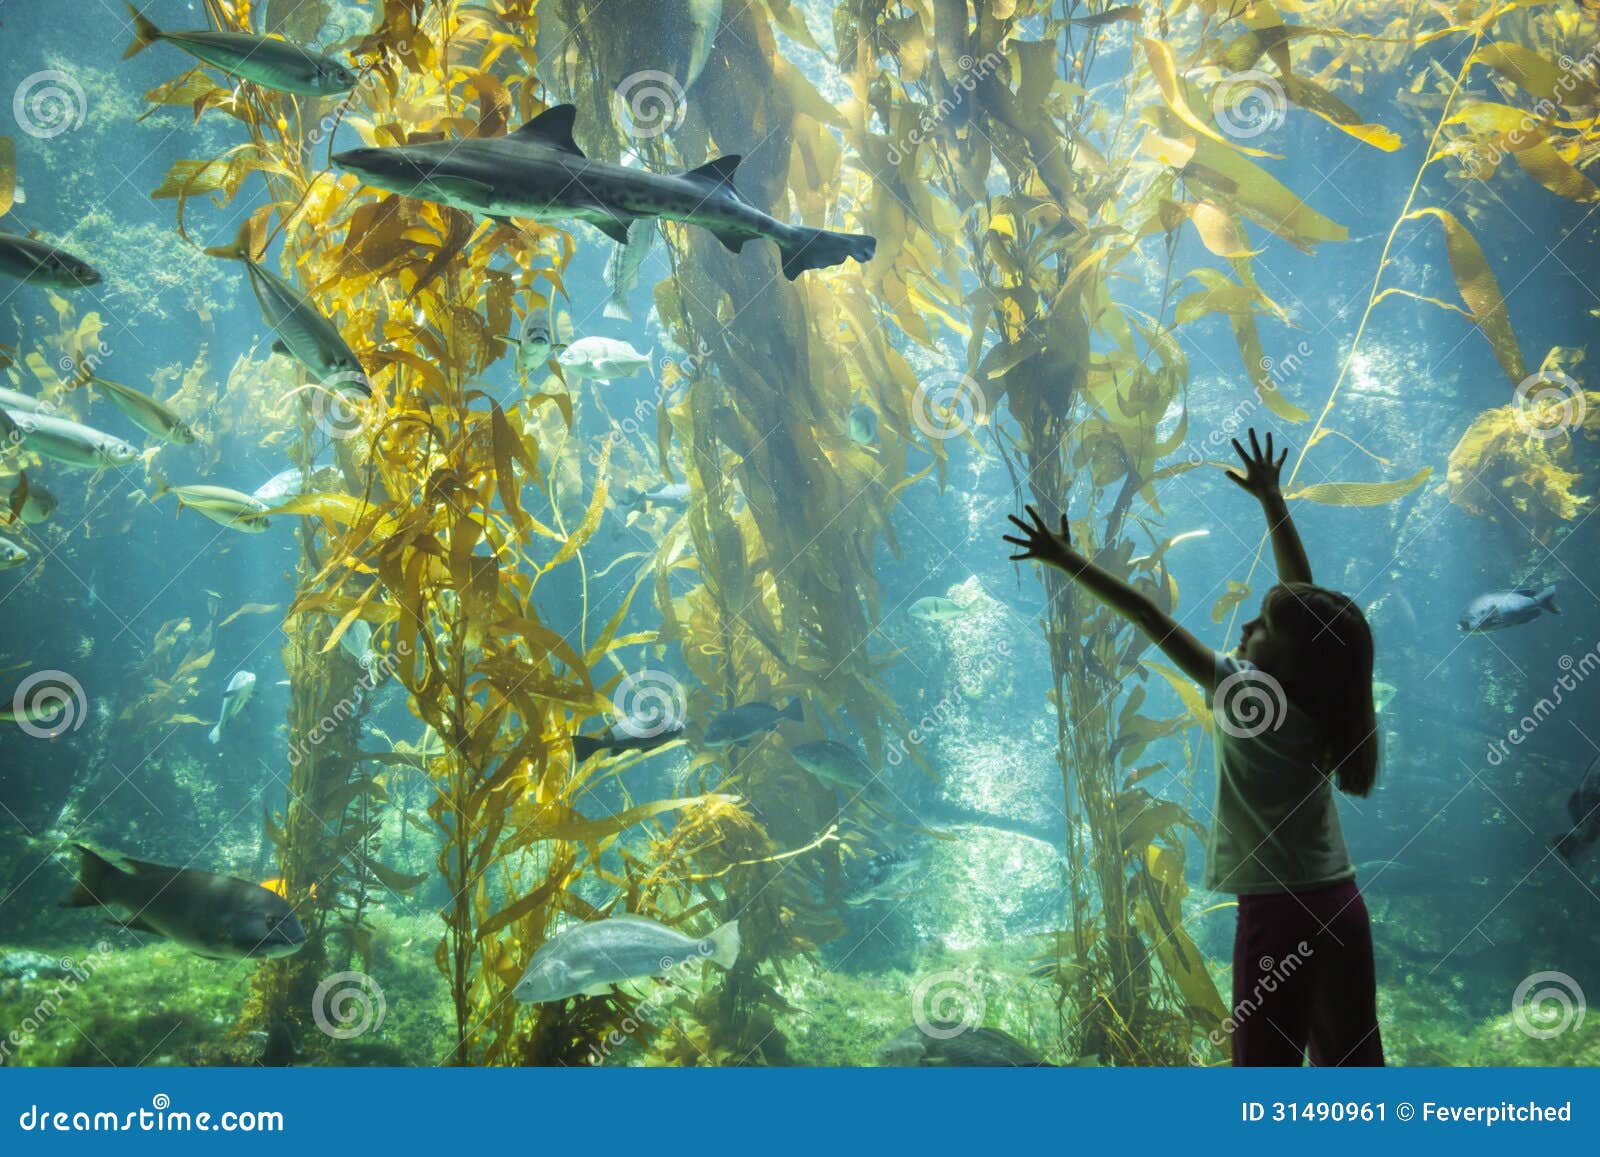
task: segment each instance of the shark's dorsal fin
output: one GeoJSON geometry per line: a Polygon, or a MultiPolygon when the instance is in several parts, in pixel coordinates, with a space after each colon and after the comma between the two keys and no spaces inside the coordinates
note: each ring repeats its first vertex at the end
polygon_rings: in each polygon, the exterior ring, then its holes
{"type": "Polygon", "coordinates": [[[574,141],[572,133],[577,107],[569,103],[549,108],[524,124],[509,135],[511,139],[532,143],[540,143],[581,158],[585,156],[574,141]]]}
{"type": "Polygon", "coordinates": [[[731,191],[737,193],[732,184],[733,177],[743,157],[736,155],[723,155],[683,174],[684,178],[710,184],[715,187],[725,186],[731,191]]]}

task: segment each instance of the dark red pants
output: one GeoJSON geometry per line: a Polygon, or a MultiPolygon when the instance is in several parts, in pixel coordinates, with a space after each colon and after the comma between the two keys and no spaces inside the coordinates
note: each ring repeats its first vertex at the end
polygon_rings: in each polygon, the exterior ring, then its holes
{"type": "Polygon", "coordinates": [[[1233,959],[1233,1010],[1232,1054],[1234,1066],[1300,1066],[1309,1048],[1311,1063],[1320,1066],[1382,1066],[1384,1062],[1376,1009],[1376,979],[1369,915],[1354,880],[1307,891],[1240,896],[1233,959]]]}

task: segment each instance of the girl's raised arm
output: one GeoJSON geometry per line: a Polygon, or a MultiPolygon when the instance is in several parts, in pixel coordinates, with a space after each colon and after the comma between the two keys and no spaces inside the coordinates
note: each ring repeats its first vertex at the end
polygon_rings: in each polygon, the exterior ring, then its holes
{"type": "Polygon", "coordinates": [[[1216,654],[1164,612],[1148,596],[1089,561],[1072,546],[1066,517],[1062,515],[1059,533],[1051,532],[1033,506],[1026,507],[1032,525],[1012,515],[1008,516],[1024,536],[1004,535],[1004,541],[1022,548],[1021,553],[1011,555],[1012,560],[1035,559],[1065,572],[1101,601],[1133,623],[1172,660],[1177,667],[1209,693],[1216,683],[1216,654]]]}
{"type": "Polygon", "coordinates": [[[1226,471],[1227,477],[1259,500],[1270,532],[1279,581],[1286,583],[1309,583],[1313,581],[1309,560],[1281,492],[1279,480],[1281,467],[1288,454],[1287,448],[1274,460],[1273,434],[1267,433],[1264,454],[1254,429],[1248,431],[1251,449],[1248,453],[1236,438],[1231,442],[1243,463],[1244,475],[1226,471]]]}

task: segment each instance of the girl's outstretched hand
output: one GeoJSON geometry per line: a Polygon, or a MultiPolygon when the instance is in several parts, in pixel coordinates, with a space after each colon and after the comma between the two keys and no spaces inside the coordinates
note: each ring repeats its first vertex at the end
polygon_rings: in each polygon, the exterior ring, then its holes
{"type": "Polygon", "coordinates": [[[1021,548],[1021,552],[1010,556],[1013,561],[1033,559],[1055,566],[1070,573],[1076,573],[1086,562],[1071,544],[1068,521],[1065,515],[1061,515],[1059,532],[1051,532],[1034,506],[1028,505],[1025,510],[1031,521],[1031,525],[1013,515],[1008,515],[1009,520],[1022,531],[1023,537],[1004,535],[1002,540],[1021,548]]]}
{"type": "Polygon", "coordinates": [[[1251,451],[1246,451],[1237,439],[1232,439],[1232,444],[1242,461],[1244,472],[1241,476],[1231,470],[1225,471],[1227,477],[1243,489],[1261,499],[1273,497],[1279,493],[1280,470],[1288,454],[1287,448],[1274,459],[1273,434],[1267,433],[1264,453],[1253,427],[1248,430],[1251,451]]]}

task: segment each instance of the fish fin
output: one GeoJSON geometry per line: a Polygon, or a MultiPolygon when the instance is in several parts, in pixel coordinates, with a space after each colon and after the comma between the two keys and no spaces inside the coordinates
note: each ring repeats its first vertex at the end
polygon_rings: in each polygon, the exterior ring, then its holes
{"type": "Polygon", "coordinates": [[[605,743],[601,738],[579,735],[573,735],[572,741],[574,756],[578,762],[582,762],[590,758],[604,748],[605,743]]]}
{"type": "Polygon", "coordinates": [[[132,57],[162,37],[163,33],[130,2],[127,6],[130,15],[134,22],[134,38],[124,53],[123,59],[132,57]]]}
{"type": "Polygon", "coordinates": [[[710,959],[723,969],[729,969],[736,963],[740,950],[740,938],[737,918],[724,924],[712,932],[708,938],[708,942],[711,948],[710,959]]]}
{"type": "Polygon", "coordinates": [[[280,338],[272,342],[269,348],[274,353],[286,357],[293,357],[292,353],[287,346],[280,338]]]}
{"type": "Polygon", "coordinates": [[[513,139],[526,142],[543,144],[580,158],[585,156],[574,141],[572,133],[577,107],[571,104],[552,106],[507,135],[513,139]]]}
{"type": "Polygon", "coordinates": [[[1552,584],[1534,595],[1535,600],[1543,609],[1552,614],[1560,615],[1562,613],[1555,601],[1556,585],[1552,584]]]}
{"type": "Polygon", "coordinates": [[[488,219],[492,220],[504,226],[516,229],[517,227],[516,222],[510,217],[503,215],[489,214],[488,219]]]}
{"type": "Polygon", "coordinates": [[[220,744],[221,736],[221,721],[208,732],[209,742],[214,745],[220,744]]]}
{"type": "Polygon", "coordinates": [[[739,196],[738,190],[733,186],[732,179],[742,160],[742,156],[729,154],[716,158],[696,168],[687,171],[682,175],[686,179],[692,180],[718,188],[726,187],[733,196],[739,196]]]}
{"type": "Polygon", "coordinates": [[[876,238],[863,234],[848,234],[804,227],[791,227],[787,232],[787,239],[778,239],[782,260],[782,269],[786,278],[793,280],[807,270],[834,266],[850,258],[863,263],[870,261],[875,252],[876,238]]]}
{"type": "Polygon", "coordinates": [[[588,986],[580,990],[581,995],[593,997],[601,997],[610,995],[613,991],[613,986],[608,983],[601,983],[588,986]]]}
{"type": "Polygon", "coordinates": [[[740,234],[736,234],[729,231],[722,231],[712,230],[713,234],[724,247],[735,254],[741,253],[744,243],[751,238],[740,234]]]}
{"type": "Polygon", "coordinates": [[[603,310],[603,316],[610,319],[632,322],[634,319],[631,309],[623,299],[614,297],[608,301],[603,310]]]}
{"type": "Polygon", "coordinates": [[[121,870],[112,862],[92,849],[82,844],[74,844],[80,856],[78,872],[73,891],[58,905],[64,908],[99,907],[103,902],[101,898],[107,890],[107,881],[121,874],[121,870]]]}
{"type": "Polygon", "coordinates": [[[803,706],[799,697],[794,697],[790,702],[780,713],[780,718],[784,718],[799,722],[804,722],[803,706]]]}
{"type": "Polygon", "coordinates": [[[245,219],[238,230],[234,242],[230,245],[205,248],[204,253],[209,256],[234,260],[249,260],[252,237],[249,218],[245,219]]]}
{"type": "Polygon", "coordinates": [[[608,237],[620,245],[625,245],[628,240],[628,230],[629,222],[619,217],[614,216],[605,220],[590,222],[598,229],[608,237]]]}
{"type": "Polygon", "coordinates": [[[462,177],[430,177],[428,183],[439,191],[466,199],[485,200],[493,193],[492,188],[482,182],[462,177]]]}

